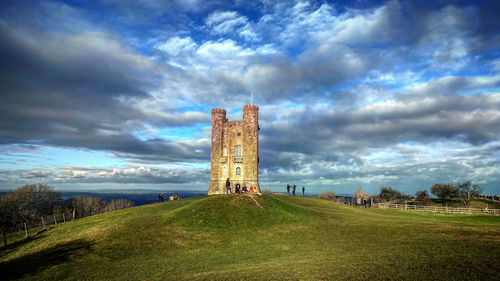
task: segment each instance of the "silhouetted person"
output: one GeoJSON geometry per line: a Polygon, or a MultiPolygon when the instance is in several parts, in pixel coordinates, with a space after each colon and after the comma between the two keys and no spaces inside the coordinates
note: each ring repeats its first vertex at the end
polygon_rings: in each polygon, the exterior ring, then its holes
{"type": "Polygon", "coordinates": [[[164,201],[164,197],[163,193],[159,193],[158,198],[159,198],[159,202],[163,202],[164,201]]]}
{"type": "Polygon", "coordinates": [[[246,186],[247,185],[243,185],[243,189],[242,187],[244,193],[248,192],[248,190],[246,186]]]}
{"type": "Polygon", "coordinates": [[[292,187],[292,193],[294,197],[295,195],[296,187],[295,183],[292,187]]]}
{"type": "Polygon", "coordinates": [[[226,183],[226,194],[231,194],[231,182],[230,184],[229,178],[227,178],[226,183]]]}
{"type": "Polygon", "coordinates": [[[302,189],[303,197],[305,193],[305,186],[303,186],[302,189]]]}
{"type": "Polygon", "coordinates": [[[238,184],[240,183],[236,184],[236,193],[241,194],[240,184],[238,184]]]}
{"type": "Polygon", "coordinates": [[[286,189],[287,187],[287,193],[289,196],[290,192],[290,186],[288,183],[286,189]]]}

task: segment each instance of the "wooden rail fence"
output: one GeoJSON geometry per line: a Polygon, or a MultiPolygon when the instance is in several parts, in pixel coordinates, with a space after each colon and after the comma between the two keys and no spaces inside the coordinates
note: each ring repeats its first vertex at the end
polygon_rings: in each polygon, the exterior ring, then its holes
{"type": "Polygon", "coordinates": [[[500,215],[500,209],[480,208],[471,208],[449,207],[430,206],[420,205],[398,204],[374,203],[373,207],[382,208],[398,209],[415,211],[434,212],[444,213],[461,214],[485,214],[500,215]]]}

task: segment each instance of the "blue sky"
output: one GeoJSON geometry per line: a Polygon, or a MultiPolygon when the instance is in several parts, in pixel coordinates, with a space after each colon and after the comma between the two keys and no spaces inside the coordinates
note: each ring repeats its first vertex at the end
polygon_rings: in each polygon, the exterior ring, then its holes
{"type": "Polygon", "coordinates": [[[0,189],[12,189],[26,183],[45,182],[61,190],[112,188],[207,189],[210,171],[210,113],[212,108],[226,108],[230,119],[241,119],[242,107],[250,102],[250,93],[260,108],[260,186],[279,191],[288,183],[307,186],[312,193],[330,189],[338,193],[352,193],[359,185],[370,193],[377,193],[381,186],[390,186],[410,194],[429,188],[435,183],[454,183],[470,180],[484,188],[486,193],[500,193],[500,9],[495,1],[160,1],[152,0],[125,1],[106,0],[96,3],[88,1],[3,1],[0,7],[0,189]]]}

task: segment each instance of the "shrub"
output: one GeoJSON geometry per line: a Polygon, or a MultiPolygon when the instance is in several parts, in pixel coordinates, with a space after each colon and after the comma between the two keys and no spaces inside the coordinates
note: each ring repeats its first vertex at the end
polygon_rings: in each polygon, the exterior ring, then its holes
{"type": "Polygon", "coordinates": [[[396,198],[400,197],[400,192],[391,188],[392,187],[381,187],[380,192],[380,198],[387,201],[394,200],[392,199],[396,198]]]}
{"type": "Polygon", "coordinates": [[[270,189],[266,188],[265,188],[263,189],[262,190],[262,194],[272,194],[272,191],[270,189]]]}
{"type": "Polygon", "coordinates": [[[420,203],[427,203],[431,202],[430,196],[427,190],[422,190],[424,191],[417,191],[416,194],[416,201],[420,203]]]}
{"type": "Polygon", "coordinates": [[[440,199],[442,203],[444,203],[458,196],[458,189],[454,186],[451,184],[434,184],[431,188],[431,193],[433,194],[440,199]]]}
{"type": "Polygon", "coordinates": [[[318,194],[319,199],[320,198],[323,199],[334,200],[335,198],[335,193],[331,191],[325,191],[318,194]]]}
{"type": "Polygon", "coordinates": [[[387,201],[396,200],[400,201],[403,200],[407,200],[411,199],[411,196],[408,195],[392,188],[393,187],[381,187],[380,193],[379,195],[380,199],[387,201]]]}

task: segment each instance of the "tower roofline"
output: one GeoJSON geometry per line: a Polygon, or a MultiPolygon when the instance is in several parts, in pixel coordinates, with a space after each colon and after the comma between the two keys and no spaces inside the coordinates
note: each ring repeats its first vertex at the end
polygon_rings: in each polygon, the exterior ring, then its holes
{"type": "Polygon", "coordinates": [[[257,110],[260,108],[256,105],[250,104],[252,105],[244,105],[243,110],[257,110]]]}
{"type": "Polygon", "coordinates": [[[217,113],[226,113],[226,110],[222,108],[215,108],[213,109],[212,110],[212,114],[217,113]]]}

